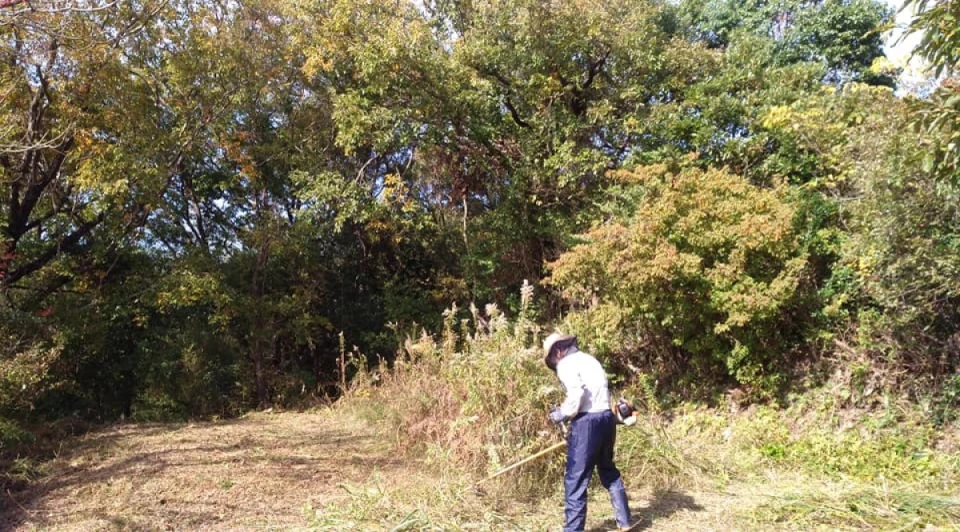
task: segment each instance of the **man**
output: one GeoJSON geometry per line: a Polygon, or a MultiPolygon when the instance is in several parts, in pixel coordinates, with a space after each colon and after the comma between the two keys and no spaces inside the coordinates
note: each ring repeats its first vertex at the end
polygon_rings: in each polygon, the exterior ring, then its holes
{"type": "Polygon", "coordinates": [[[564,532],[584,531],[586,518],[588,484],[595,467],[602,484],[609,491],[617,525],[621,531],[630,528],[630,515],[626,493],[620,474],[613,461],[616,426],[616,418],[612,412],[607,380],[604,369],[594,357],[579,350],[576,337],[555,332],[544,340],[545,364],[556,373],[567,393],[561,406],[550,412],[550,420],[555,423],[571,420],[568,438],[566,471],[564,480],[565,496],[565,519],[564,532]]]}

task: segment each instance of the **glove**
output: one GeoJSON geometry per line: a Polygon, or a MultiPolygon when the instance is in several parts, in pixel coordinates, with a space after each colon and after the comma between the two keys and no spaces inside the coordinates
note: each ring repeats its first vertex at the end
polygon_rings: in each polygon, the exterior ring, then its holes
{"type": "Polygon", "coordinates": [[[549,420],[554,423],[558,424],[564,421],[566,417],[560,410],[557,406],[550,411],[548,415],[549,420]]]}

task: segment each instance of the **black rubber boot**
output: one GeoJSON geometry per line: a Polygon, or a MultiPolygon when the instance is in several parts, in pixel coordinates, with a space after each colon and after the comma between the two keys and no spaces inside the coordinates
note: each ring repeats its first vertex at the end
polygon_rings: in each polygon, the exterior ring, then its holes
{"type": "Polygon", "coordinates": [[[620,529],[628,529],[631,525],[631,518],[626,491],[621,482],[617,482],[620,486],[615,485],[610,487],[609,491],[612,505],[614,510],[614,514],[617,525],[620,529]]]}

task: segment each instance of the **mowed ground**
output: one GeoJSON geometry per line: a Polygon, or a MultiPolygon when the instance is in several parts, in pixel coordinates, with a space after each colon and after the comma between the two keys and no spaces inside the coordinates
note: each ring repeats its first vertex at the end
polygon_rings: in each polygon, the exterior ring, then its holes
{"type": "Polygon", "coordinates": [[[60,456],[47,466],[49,473],[22,491],[4,494],[1,530],[96,530],[129,529],[173,530],[194,529],[249,530],[303,528],[307,526],[304,505],[323,506],[343,496],[337,485],[342,482],[362,482],[373,470],[389,471],[406,465],[391,459],[385,447],[377,444],[373,433],[358,423],[345,426],[327,414],[255,414],[229,421],[175,425],[120,425],[65,443],[60,456]]]}
{"type": "MultiPolygon", "coordinates": [[[[316,529],[389,530],[394,524],[377,516],[360,523],[325,525],[315,515],[342,510],[350,499],[351,486],[391,486],[441,484],[418,461],[398,458],[369,425],[329,409],[314,413],[260,413],[229,421],[182,424],[126,424],[104,429],[64,443],[60,455],[45,466],[46,474],[21,491],[4,493],[0,521],[1,530],[293,530],[316,529]]],[[[765,486],[756,486],[741,494],[732,488],[721,492],[631,492],[635,514],[641,521],[636,530],[727,530],[745,527],[730,520],[731,513],[762,500],[765,486]]],[[[440,528],[467,530],[486,529],[557,530],[561,524],[562,502],[556,497],[540,504],[510,503],[512,517],[493,526],[457,522],[440,528]]],[[[588,530],[606,530],[611,525],[609,505],[600,486],[593,486],[588,530]]],[[[503,513],[502,500],[494,511],[503,513]]],[[[470,504],[488,504],[474,499],[470,504]]]]}

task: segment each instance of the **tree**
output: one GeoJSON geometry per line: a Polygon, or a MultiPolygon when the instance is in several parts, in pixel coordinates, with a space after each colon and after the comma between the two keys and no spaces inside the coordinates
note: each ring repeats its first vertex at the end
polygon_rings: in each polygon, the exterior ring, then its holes
{"type": "Polygon", "coordinates": [[[805,61],[822,63],[826,68],[825,80],[830,83],[863,81],[892,85],[892,80],[875,77],[869,70],[874,60],[883,56],[882,28],[891,20],[892,11],[881,2],[870,0],[820,0],[811,2],[804,0],[742,2],[735,0],[688,0],[680,3],[680,10],[693,32],[694,39],[702,40],[712,46],[726,47],[745,34],[765,37],[774,40],[777,60],[782,63],[805,61]]]}
{"type": "Polygon", "coordinates": [[[315,11],[318,28],[309,35],[346,37],[320,38],[311,44],[307,66],[311,73],[328,81],[336,107],[338,141],[346,151],[370,157],[364,177],[373,185],[389,174],[399,175],[424,206],[442,219],[444,231],[460,233],[463,276],[467,277],[474,298],[514,292],[524,279],[541,277],[543,259],[556,255],[565,235],[584,221],[606,171],[619,165],[630,153],[662,146],[663,140],[644,126],[644,118],[675,99],[679,88],[709,68],[692,59],[702,50],[672,35],[672,22],[664,3],[632,0],[585,7],[576,1],[548,5],[538,2],[427,3],[424,8],[391,2],[365,4],[361,10],[348,1],[315,11]]]}
{"type": "Polygon", "coordinates": [[[960,76],[960,33],[957,28],[960,17],[960,2],[949,0],[934,2],[921,0],[905,2],[904,9],[913,6],[916,14],[908,29],[908,33],[921,33],[921,39],[914,51],[915,55],[927,61],[936,77],[943,77],[940,87],[927,99],[916,104],[915,108],[916,124],[925,131],[928,150],[924,160],[924,170],[937,174],[942,181],[948,182],[953,186],[960,186],[960,76]]]}
{"type": "Polygon", "coordinates": [[[3,241],[0,245],[0,290],[9,303],[11,296],[22,303],[39,300],[72,281],[70,269],[91,267],[93,263],[74,263],[68,268],[54,268],[63,257],[89,255],[96,242],[107,247],[128,235],[145,219],[176,159],[176,151],[162,151],[164,134],[153,127],[156,114],[148,85],[131,73],[124,59],[135,48],[142,28],[156,17],[164,4],[151,2],[134,6],[98,9],[69,8],[53,12],[26,10],[3,12],[3,58],[0,76],[4,97],[0,105],[0,134],[4,138],[0,159],[0,186],[3,241]],[[128,121],[119,109],[142,114],[142,121],[128,121]],[[28,297],[12,296],[9,291],[27,292],[28,297]],[[159,139],[152,150],[145,138],[159,139]]]}

